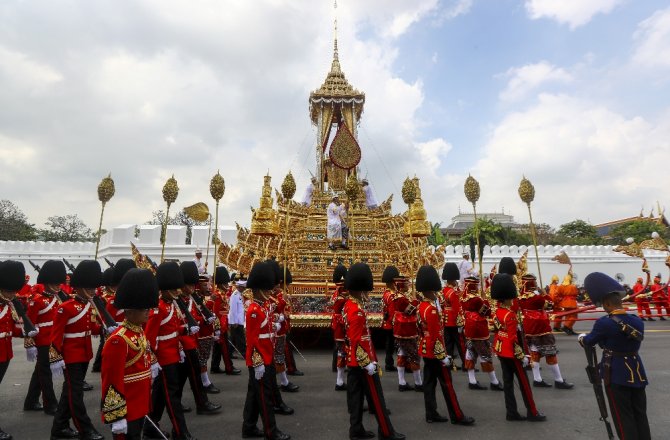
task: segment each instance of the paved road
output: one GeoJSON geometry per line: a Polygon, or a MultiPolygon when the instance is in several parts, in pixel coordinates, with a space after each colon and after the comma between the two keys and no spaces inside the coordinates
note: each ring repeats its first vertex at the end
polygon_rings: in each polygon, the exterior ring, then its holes
{"type": "MultiPolygon", "coordinates": [[[[564,377],[576,384],[575,390],[534,389],[537,405],[548,416],[548,422],[538,424],[505,422],[503,393],[490,391],[472,391],[467,389],[466,373],[456,373],[454,379],[458,396],[465,413],[476,418],[476,426],[462,427],[449,424],[432,425],[425,423],[422,395],[414,392],[398,393],[396,373],[385,373],[382,380],[388,404],[392,411],[391,419],[397,430],[411,439],[454,437],[479,440],[509,438],[558,439],[606,439],[605,431],[598,417],[593,392],[584,372],[585,357],[574,336],[557,335],[560,351],[559,357],[564,377]]],[[[348,421],[345,393],[333,391],[335,375],[330,372],[330,354],[325,351],[310,351],[305,353],[308,362],[298,359],[299,367],[305,371],[306,376],[293,378],[294,382],[302,387],[299,393],[285,395],[285,401],[297,410],[294,416],[278,416],[278,426],[297,440],[331,440],[347,438],[348,421]]],[[[0,388],[0,425],[18,440],[47,440],[52,418],[41,413],[23,413],[22,406],[32,365],[26,362],[22,345],[18,340],[15,346],[17,355],[12,362],[0,388]]],[[[642,353],[651,385],[648,389],[648,411],[654,438],[669,438],[670,420],[667,415],[670,391],[670,369],[668,365],[670,350],[670,321],[647,323],[647,332],[642,353]]],[[[244,370],[242,376],[213,376],[215,384],[223,390],[222,394],[210,397],[224,406],[224,412],[215,416],[188,415],[187,420],[193,434],[200,440],[240,438],[242,408],[246,391],[247,376],[244,370]]],[[[99,421],[99,375],[90,373],[86,379],[96,388],[86,394],[86,404],[100,431],[110,438],[109,431],[99,421]]],[[[376,425],[372,416],[366,416],[366,427],[376,432],[376,425]]],[[[591,327],[589,323],[578,323],[576,330],[581,331],[591,327]]],[[[186,387],[186,404],[194,405],[186,387]]],[[[446,414],[446,408],[442,400],[439,404],[441,413],[446,414]]],[[[549,381],[549,371],[544,367],[543,376],[549,381]]],[[[485,374],[479,373],[481,383],[486,383],[485,374]]],[[[242,360],[235,360],[236,366],[242,367],[242,360]]],[[[163,426],[169,426],[169,421],[163,419],[163,426]]],[[[60,390],[60,381],[57,385],[57,395],[60,390]]]]}

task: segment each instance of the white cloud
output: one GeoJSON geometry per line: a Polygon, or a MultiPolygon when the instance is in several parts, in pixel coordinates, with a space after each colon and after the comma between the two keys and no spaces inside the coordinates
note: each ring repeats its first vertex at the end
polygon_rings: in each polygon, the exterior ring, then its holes
{"type": "Polygon", "coordinates": [[[426,142],[415,143],[415,147],[418,151],[424,163],[427,167],[427,171],[434,175],[442,163],[442,160],[453,147],[448,142],[441,138],[437,138],[426,142]]]}
{"type": "Polygon", "coordinates": [[[633,62],[643,67],[659,67],[666,68],[670,67],[670,8],[657,11],[650,17],[640,23],[637,30],[634,35],[637,45],[633,58],[633,62]]]}
{"type": "Polygon", "coordinates": [[[572,75],[562,68],[559,68],[545,61],[541,62],[522,66],[509,69],[505,75],[510,78],[505,89],[500,93],[499,98],[504,101],[516,101],[526,97],[528,93],[537,89],[544,84],[549,82],[560,83],[568,83],[572,81],[572,75]]]}
{"type": "Polygon", "coordinates": [[[0,45],[0,78],[5,83],[10,83],[18,87],[31,93],[40,92],[46,88],[56,83],[60,82],[63,78],[60,73],[50,66],[32,59],[24,53],[14,51],[0,45]]]}
{"type": "Polygon", "coordinates": [[[468,13],[471,9],[473,4],[473,0],[453,0],[448,2],[440,9],[439,16],[439,21],[449,20],[468,13]]]}
{"type": "Polygon", "coordinates": [[[588,23],[596,14],[606,14],[612,11],[617,5],[621,4],[625,0],[526,0],[525,4],[528,14],[531,19],[547,18],[553,19],[562,24],[568,24],[572,30],[588,23]]]}
{"type": "Polygon", "coordinates": [[[596,103],[564,95],[541,94],[537,104],[526,110],[507,115],[492,132],[473,173],[480,181],[482,189],[481,210],[496,209],[503,203],[506,207],[512,207],[519,221],[527,221],[525,208],[516,192],[522,175],[526,175],[536,187],[536,197],[533,206],[535,219],[555,225],[587,216],[594,222],[606,221],[636,214],[634,210],[642,204],[649,204],[667,195],[666,181],[655,177],[670,160],[670,118],[665,117],[653,122],[639,117],[628,118],[596,103]]]}

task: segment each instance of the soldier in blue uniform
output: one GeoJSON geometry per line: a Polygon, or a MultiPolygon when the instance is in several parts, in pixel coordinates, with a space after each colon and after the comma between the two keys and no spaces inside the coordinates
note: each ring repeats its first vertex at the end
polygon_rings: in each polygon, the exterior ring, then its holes
{"type": "Polygon", "coordinates": [[[599,345],[603,350],[603,356],[598,368],[603,381],[612,419],[619,438],[627,440],[641,440],[652,439],[646,412],[647,405],[645,388],[649,384],[639,351],[644,335],[644,324],[638,316],[628,313],[622,304],[622,299],[625,295],[624,288],[614,279],[600,272],[595,272],[588,275],[584,281],[585,288],[594,304],[601,305],[607,314],[596,321],[590,334],[579,334],[579,343],[591,346],[599,345]]]}

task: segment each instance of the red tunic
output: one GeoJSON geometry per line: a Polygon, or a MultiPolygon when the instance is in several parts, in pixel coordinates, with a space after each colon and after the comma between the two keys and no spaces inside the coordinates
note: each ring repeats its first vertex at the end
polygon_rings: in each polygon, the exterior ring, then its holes
{"type": "Polygon", "coordinates": [[[171,365],[180,362],[180,357],[179,336],[185,332],[185,327],[182,314],[179,309],[173,301],[167,301],[161,297],[158,308],[153,310],[145,327],[145,333],[152,351],[156,356],[158,361],[161,366],[171,365]]]}
{"type": "Polygon", "coordinates": [[[101,379],[102,385],[101,416],[104,423],[109,424],[125,418],[128,422],[143,418],[149,413],[150,405],[152,376],[151,375],[151,360],[147,340],[141,327],[125,322],[110,335],[104,346],[102,354],[101,379]]]}
{"type": "Polygon", "coordinates": [[[27,311],[27,315],[33,323],[39,330],[38,335],[33,338],[36,346],[50,346],[52,339],[52,330],[59,303],[56,295],[42,292],[34,294],[28,304],[27,311]]]}
{"type": "Polygon", "coordinates": [[[246,330],[246,365],[249,367],[255,367],[261,365],[270,365],[274,363],[273,356],[273,323],[269,313],[262,303],[254,299],[250,304],[245,314],[246,330]]]}
{"type": "Polygon", "coordinates": [[[116,308],[114,304],[115,297],[110,295],[106,299],[107,303],[106,305],[106,309],[112,317],[119,325],[124,322],[125,318],[124,311],[116,308]]]}
{"type": "Polygon", "coordinates": [[[345,324],[346,334],[349,344],[347,356],[347,367],[366,367],[369,363],[377,360],[376,355],[371,339],[366,314],[358,300],[350,298],[346,302],[343,309],[343,316],[345,324]]]}
{"type": "Polygon", "coordinates": [[[215,288],[210,298],[211,305],[211,309],[214,314],[218,319],[220,324],[220,330],[222,334],[228,331],[229,327],[228,322],[228,314],[230,307],[229,302],[229,298],[226,292],[222,292],[215,288]]]}
{"type": "Polygon", "coordinates": [[[421,332],[421,337],[419,345],[419,353],[421,357],[432,359],[444,359],[446,356],[445,345],[442,328],[443,319],[440,313],[431,301],[423,301],[419,304],[418,313],[421,332]]]}
{"type": "Polygon", "coordinates": [[[444,327],[456,327],[464,324],[462,322],[463,319],[461,313],[461,301],[459,291],[450,286],[445,286],[439,299],[442,310],[443,324],[444,327]]]}
{"type": "Polygon", "coordinates": [[[489,302],[482,299],[478,294],[472,294],[465,297],[462,303],[465,319],[464,334],[467,339],[476,340],[489,340],[489,335],[488,319],[491,315],[491,308],[489,302]]]}
{"type": "Polygon", "coordinates": [[[539,336],[551,333],[552,330],[548,314],[545,310],[546,306],[551,302],[548,294],[532,294],[529,296],[520,298],[519,303],[524,317],[523,322],[524,332],[526,336],[539,336]]]}
{"type": "Polygon", "coordinates": [[[523,349],[518,337],[517,331],[518,323],[516,313],[500,304],[495,313],[494,322],[496,328],[496,332],[493,343],[493,347],[498,357],[523,359],[524,355],[523,349]]]}
{"type": "Polygon", "coordinates": [[[394,292],[387,288],[383,293],[382,298],[383,314],[382,329],[387,330],[392,330],[393,327],[392,322],[393,317],[393,313],[390,308],[394,294],[394,292]]]}
{"type": "Polygon", "coordinates": [[[0,362],[8,362],[13,358],[12,337],[22,337],[22,330],[21,326],[18,322],[18,318],[9,303],[2,300],[0,300],[0,362]]]}
{"type": "MultiPolygon", "coordinates": [[[[189,334],[189,332],[185,332],[179,335],[179,339],[181,343],[184,350],[193,350],[197,349],[199,333],[193,334],[189,334]]],[[[182,296],[182,299],[186,305],[187,309],[198,324],[201,329],[203,328],[204,320],[199,312],[196,308],[193,298],[189,296],[187,297],[182,296]]],[[[184,317],[184,324],[187,325],[187,322],[184,317]]]]}
{"type": "Polygon", "coordinates": [[[57,310],[52,331],[52,343],[54,347],[63,357],[65,364],[89,362],[93,356],[91,340],[91,334],[100,334],[100,326],[95,319],[91,309],[91,303],[77,296],[60,304],[57,310]]]}
{"type": "Polygon", "coordinates": [[[276,305],[274,313],[278,315],[284,314],[284,320],[280,322],[280,327],[276,334],[279,336],[286,335],[290,329],[290,304],[286,301],[283,291],[279,290],[275,297],[276,299],[276,305]]]}
{"type": "Polygon", "coordinates": [[[665,285],[659,283],[655,283],[651,286],[652,300],[656,303],[662,303],[666,301],[667,301],[667,295],[665,291],[665,285]]]}
{"type": "Polygon", "coordinates": [[[343,286],[337,286],[332,296],[333,308],[333,312],[331,320],[331,327],[333,331],[335,341],[344,341],[346,334],[343,316],[342,314],[344,306],[347,300],[347,298],[341,295],[344,290],[343,286]]]}
{"type": "Polygon", "coordinates": [[[416,305],[408,299],[405,295],[398,294],[393,298],[391,307],[393,310],[393,333],[395,338],[403,339],[410,339],[418,336],[418,327],[416,311],[416,305]]]}

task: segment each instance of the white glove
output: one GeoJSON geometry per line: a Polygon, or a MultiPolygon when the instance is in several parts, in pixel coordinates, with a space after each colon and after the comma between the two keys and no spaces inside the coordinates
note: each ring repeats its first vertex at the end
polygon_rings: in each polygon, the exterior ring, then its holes
{"type": "Polygon", "coordinates": [[[162,368],[158,362],[156,362],[151,364],[151,370],[152,380],[156,379],[156,378],[162,369],[162,368]]]}
{"type": "Polygon", "coordinates": [[[189,334],[192,335],[198,333],[200,331],[200,327],[198,326],[191,326],[189,329],[189,334]]]}
{"type": "Polygon", "coordinates": [[[281,324],[279,322],[275,322],[277,323],[274,323],[275,331],[279,331],[281,328],[281,324]]]}
{"type": "Polygon", "coordinates": [[[111,424],[111,429],[113,434],[127,434],[127,422],[125,418],[123,418],[111,424]]]}
{"type": "Polygon", "coordinates": [[[463,331],[463,327],[461,326],[459,326],[457,331],[459,332],[457,333],[462,333],[463,331]]]}
{"type": "Polygon", "coordinates": [[[39,328],[35,328],[35,329],[29,332],[28,333],[27,337],[33,338],[38,335],[39,331],[39,328]]]}
{"type": "Polygon", "coordinates": [[[522,366],[525,368],[529,365],[530,361],[530,357],[526,355],[523,359],[522,362],[522,366]]]}
{"type": "Polygon", "coordinates": [[[377,369],[377,365],[376,362],[371,362],[365,367],[364,367],[368,374],[368,375],[372,376],[376,373],[377,369]]]}
{"type": "Polygon", "coordinates": [[[213,336],[216,338],[220,338],[221,334],[221,331],[220,330],[216,330],[215,332],[214,330],[213,336]]]}
{"type": "Polygon", "coordinates": [[[279,314],[279,316],[278,321],[280,322],[284,322],[285,320],[285,315],[283,314],[279,314]]]}
{"type": "Polygon", "coordinates": [[[451,356],[447,355],[444,359],[441,360],[443,366],[447,367],[451,367],[452,363],[452,359],[451,356]]]}
{"type": "Polygon", "coordinates": [[[112,332],[118,328],[118,326],[114,325],[113,326],[109,326],[105,329],[108,335],[112,333],[112,332]]]}
{"type": "Polygon", "coordinates": [[[37,358],[37,348],[34,346],[26,349],[26,357],[29,362],[35,362],[37,358]]]}
{"type": "Polygon", "coordinates": [[[184,351],[182,350],[180,350],[179,353],[180,359],[179,363],[183,363],[185,362],[185,358],[186,356],[184,351]]]}
{"type": "Polygon", "coordinates": [[[52,377],[62,377],[64,373],[65,368],[65,364],[63,360],[50,364],[50,368],[52,373],[52,377]]]}
{"type": "Polygon", "coordinates": [[[254,375],[256,380],[260,380],[263,378],[265,371],[265,367],[264,365],[260,365],[256,367],[254,367],[254,375]]]}
{"type": "Polygon", "coordinates": [[[211,324],[215,321],[216,321],[216,316],[210,316],[212,317],[208,318],[208,323],[211,324]]]}
{"type": "Polygon", "coordinates": [[[578,335],[578,340],[579,344],[583,347],[584,346],[584,342],[583,339],[584,339],[586,335],[585,333],[582,333],[578,335]]]}

